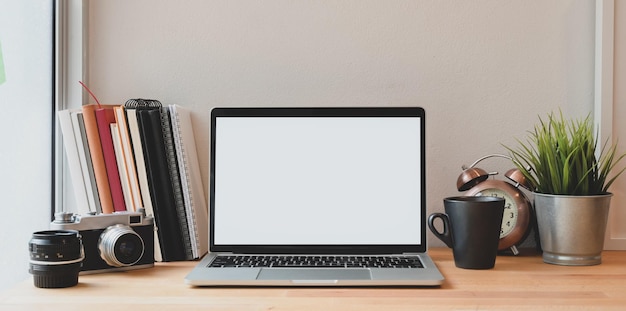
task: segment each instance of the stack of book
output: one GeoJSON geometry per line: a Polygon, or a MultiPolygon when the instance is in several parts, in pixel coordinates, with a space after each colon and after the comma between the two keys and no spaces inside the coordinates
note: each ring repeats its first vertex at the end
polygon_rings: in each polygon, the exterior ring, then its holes
{"type": "Polygon", "coordinates": [[[207,207],[202,184],[191,120],[190,111],[177,105],[164,106],[157,100],[131,99],[123,105],[86,105],[81,108],[59,111],[58,114],[79,214],[94,213],[110,213],[122,211],[137,211],[142,208],[155,219],[155,261],[173,261],[197,259],[207,252],[208,242],[208,222],[207,207]]]}

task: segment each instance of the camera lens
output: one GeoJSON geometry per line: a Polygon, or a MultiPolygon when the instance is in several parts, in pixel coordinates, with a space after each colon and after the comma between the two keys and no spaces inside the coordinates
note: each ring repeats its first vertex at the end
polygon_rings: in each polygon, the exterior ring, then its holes
{"type": "Polygon", "coordinates": [[[84,257],[81,237],[78,231],[70,230],[53,230],[49,231],[41,231],[33,233],[32,237],[29,243],[30,257],[30,267],[29,272],[33,275],[34,281],[34,286],[42,288],[60,288],[73,286],[78,283],[78,277],[84,257]]]}
{"type": "Polygon", "coordinates": [[[118,224],[105,229],[100,236],[98,246],[102,259],[110,266],[119,267],[131,266],[138,262],[142,257],[144,253],[144,243],[140,236],[133,230],[129,226],[118,224]]]}

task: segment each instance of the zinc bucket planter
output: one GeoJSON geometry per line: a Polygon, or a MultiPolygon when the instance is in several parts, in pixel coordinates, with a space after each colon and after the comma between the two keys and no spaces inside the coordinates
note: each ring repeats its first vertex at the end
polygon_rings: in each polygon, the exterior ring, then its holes
{"type": "Polygon", "coordinates": [[[609,193],[600,195],[584,196],[554,195],[534,193],[535,208],[541,244],[543,251],[543,261],[550,264],[577,266],[597,265],[601,263],[601,255],[604,245],[604,240],[611,198],[613,194],[609,193]]]}

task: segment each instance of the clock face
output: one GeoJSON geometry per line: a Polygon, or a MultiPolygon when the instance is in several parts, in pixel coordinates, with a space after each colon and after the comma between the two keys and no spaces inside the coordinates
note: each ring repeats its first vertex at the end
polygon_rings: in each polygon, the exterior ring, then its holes
{"type": "Polygon", "coordinates": [[[500,189],[494,188],[482,189],[476,196],[490,196],[502,198],[505,200],[505,207],[501,226],[500,237],[501,239],[505,237],[511,233],[517,224],[519,210],[515,201],[509,194],[504,191],[500,189]]]}
{"type": "Polygon", "coordinates": [[[505,202],[505,208],[502,222],[499,246],[499,250],[503,250],[508,248],[521,242],[529,231],[530,223],[530,202],[518,188],[507,182],[493,179],[484,181],[473,187],[467,193],[467,195],[474,196],[492,196],[504,198],[505,202]]]}

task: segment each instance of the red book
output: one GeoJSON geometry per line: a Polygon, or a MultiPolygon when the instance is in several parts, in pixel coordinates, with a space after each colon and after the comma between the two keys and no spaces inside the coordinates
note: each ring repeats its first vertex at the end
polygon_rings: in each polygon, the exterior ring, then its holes
{"type": "Polygon", "coordinates": [[[127,211],[126,207],[116,159],[111,133],[111,123],[115,123],[115,116],[113,108],[105,107],[107,108],[96,108],[95,112],[99,133],[105,165],[110,187],[114,210],[117,211],[127,211]]]}

